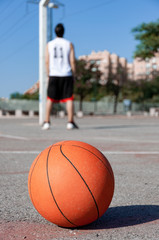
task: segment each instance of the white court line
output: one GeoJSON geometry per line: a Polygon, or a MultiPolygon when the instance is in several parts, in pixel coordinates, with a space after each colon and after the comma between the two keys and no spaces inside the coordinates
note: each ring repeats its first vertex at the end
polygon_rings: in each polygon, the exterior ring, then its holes
{"type": "Polygon", "coordinates": [[[8,138],[12,139],[23,140],[29,140],[29,139],[22,137],[18,136],[8,135],[0,134],[0,137],[8,138]]]}
{"type": "Polygon", "coordinates": [[[102,137],[97,137],[95,138],[99,140],[112,141],[123,142],[125,142],[129,143],[127,142],[142,143],[159,143],[159,141],[151,140],[147,140],[147,141],[140,139],[141,140],[133,139],[129,139],[120,137],[122,138],[116,138],[102,137]]]}
{"type": "Polygon", "coordinates": [[[41,152],[39,151],[0,151],[0,154],[38,154],[41,152]]]}
{"type": "MultiPolygon", "coordinates": [[[[128,155],[139,154],[143,155],[144,154],[148,155],[159,154],[159,151],[150,151],[152,152],[148,151],[102,151],[103,154],[110,154],[115,155],[113,154],[120,155],[128,155]]],[[[42,151],[0,151],[0,154],[38,154],[42,151]]]]}
{"type": "Polygon", "coordinates": [[[159,154],[159,151],[151,151],[153,152],[147,151],[102,151],[103,154],[113,154],[111,155],[115,154],[120,155],[124,155],[128,154],[129,155],[138,154],[145,155],[143,154],[148,155],[155,154],[153,155],[158,154],[159,154]]]}

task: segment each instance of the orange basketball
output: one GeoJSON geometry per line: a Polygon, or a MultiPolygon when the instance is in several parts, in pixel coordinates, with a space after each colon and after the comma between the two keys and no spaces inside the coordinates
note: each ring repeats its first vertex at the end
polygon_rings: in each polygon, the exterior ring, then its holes
{"type": "Polygon", "coordinates": [[[29,194],[32,202],[37,211],[47,220],[63,227],[76,227],[88,224],[96,220],[104,214],[111,202],[114,190],[114,177],[112,169],[106,157],[96,148],[86,143],[78,141],[63,141],[52,145],[41,152],[34,161],[30,169],[28,182],[29,194]]]}

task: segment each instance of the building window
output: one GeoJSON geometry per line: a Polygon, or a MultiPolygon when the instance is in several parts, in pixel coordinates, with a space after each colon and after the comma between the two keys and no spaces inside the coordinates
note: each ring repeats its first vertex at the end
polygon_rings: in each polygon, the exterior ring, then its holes
{"type": "Polygon", "coordinates": [[[90,63],[93,64],[97,61],[94,60],[90,60],[90,63]]]}
{"type": "Polygon", "coordinates": [[[157,69],[157,65],[155,63],[152,67],[153,69],[157,69]]]}
{"type": "Polygon", "coordinates": [[[91,70],[94,72],[98,71],[97,70],[97,68],[93,67],[91,70]]]}
{"type": "Polygon", "coordinates": [[[101,61],[102,60],[97,60],[96,63],[98,65],[100,65],[101,61]]]}

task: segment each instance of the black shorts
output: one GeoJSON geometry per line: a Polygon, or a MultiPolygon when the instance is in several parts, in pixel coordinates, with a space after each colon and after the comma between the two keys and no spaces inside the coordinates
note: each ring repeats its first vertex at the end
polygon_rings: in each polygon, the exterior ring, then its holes
{"type": "Polygon", "coordinates": [[[73,91],[74,81],[72,76],[64,77],[54,77],[50,76],[49,79],[48,89],[47,93],[47,97],[53,102],[65,102],[69,100],[73,100],[73,91]]]}

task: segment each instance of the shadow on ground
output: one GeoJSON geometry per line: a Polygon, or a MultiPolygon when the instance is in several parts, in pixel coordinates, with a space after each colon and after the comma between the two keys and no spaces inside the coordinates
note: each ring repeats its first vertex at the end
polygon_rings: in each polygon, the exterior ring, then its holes
{"type": "Polygon", "coordinates": [[[115,207],[109,208],[103,216],[99,219],[93,223],[89,225],[83,227],[83,229],[104,229],[119,228],[127,226],[131,226],[153,221],[159,219],[159,206],[157,205],[136,205],[132,206],[125,206],[115,207]]]}
{"type": "MultiPolygon", "coordinates": [[[[119,129],[134,128],[142,128],[149,127],[149,125],[143,125],[145,124],[141,125],[116,125],[112,126],[114,125],[110,126],[111,125],[103,126],[89,127],[86,128],[89,129],[95,129],[99,130],[106,129],[119,129]]],[[[156,127],[156,125],[152,126],[150,127],[156,127]]]]}

